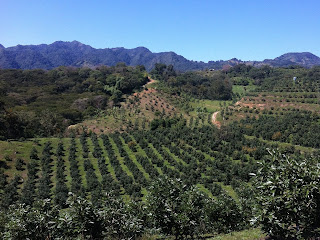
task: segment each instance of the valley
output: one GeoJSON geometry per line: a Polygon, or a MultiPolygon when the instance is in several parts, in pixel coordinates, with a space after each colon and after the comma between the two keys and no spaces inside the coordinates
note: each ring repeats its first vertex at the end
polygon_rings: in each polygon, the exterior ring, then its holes
{"type": "MultiPolygon", "coordinates": [[[[319,154],[320,114],[320,67],[308,69],[298,67],[286,68],[256,68],[244,65],[238,65],[227,70],[178,73],[169,66],[159,64],[149,73],[142,67],[129,67],[121,63],[115,67],[102,67],[95,69],[62,67],[50,71],[30,70],[1,70],[0,81],[3,90],[1,116],[0,167],[0,184],[1,207],[5,209],[19,202],[31,207],[39,200],[50,199],[50,203],[63,210],[70,205],[70,192],[88,202],[97,209],[105,207],[106,196],[126,204],[135,204],[161,215],[161,211],[155,207],[163,200],[152,200],[159,192],[179,208],[174,199],[182,196],[185,191],[196,198],[190,200],[206,219],[202,222],[198,218],[179,224],[179,229],[166,230],[166,226],[157,225],[157,219],[148,219],[145,209],[135,216],[140,219],[131,219],[135,223],[142,221],[140,232],[146,235],[151,223],[161,228],[153,237],[163,234],[168,236],[177,234],[181,237],[206,234],[210,237],[229,232],[257,235],[261,238],[267,235],[260,232],[260,225],[251,225],[250,221],[256,214],[253,210],[256,193],[255,177],[261,166],[261,162],[270,162],[270,152],[275,150],[297,161],[312,157],[318,160],[319,154]],[[166,192],[166,188],[155,190],[160,185],[171,186],[177,193],[166,192]],[[207,209],[202,201],[208,201],[213,208],[207,209]],[[193,227],[199,233],[187,232],[193,227]],[[41,91],[36,93],[41,78],[41,91]]],[[[190,217],[185,211],[187,204],[178,211],[185,217],[190,217]]],[[[124,206],[126,217],[133,213],[124,206]]],[[[179,220],[172,217],[172,224],[179,220]]]]}

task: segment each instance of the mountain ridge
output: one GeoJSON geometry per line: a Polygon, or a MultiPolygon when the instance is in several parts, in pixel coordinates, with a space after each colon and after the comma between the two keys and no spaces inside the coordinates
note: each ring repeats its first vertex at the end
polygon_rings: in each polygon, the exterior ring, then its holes
{"type": "Polygon", "coordinates": [[[262,61],[244,61],[234,58],[227,60],[210,61],[206,62],[189,60],[182,56],[171,51],[165,52],[153,53],[147,48],[142,46],[131,49],[127,49],[122,47],[114,48],[101,48],[97,49],[77,41],[68,42],[62,41],[56,41],[51,44],[29,45],[19,45],[6,48],[0,44],[0,68],[31,69],[39,68],[44,69],[51,69],[60,66],[71,66],[78,67],[87,66],[92,67],[102,65],[112,66],[119,62],[123,62],[130,66],[143,65],[150,71],[156,63],[172,64],[178,71],[213,69],[221,69],[227,66],[233,66],[239,64],[245,64],[260,67],[258,66],[269,65],[275,67],[286,67],[292,65],[298,65],[309,68],[316,65],[320,65],[320,58],[310,52],[292,53],[286,53],[274,59],[266,59],[262,61]]]}

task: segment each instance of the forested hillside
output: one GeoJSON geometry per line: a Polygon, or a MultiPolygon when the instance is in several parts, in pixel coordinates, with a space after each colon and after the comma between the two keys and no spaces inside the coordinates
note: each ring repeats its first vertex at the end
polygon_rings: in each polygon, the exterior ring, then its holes
{"type": "Polygon", "coordinates": [[[49,136],[62,134],[68,126],[80,122],[89,117],[96,115],[99,111],[103,110],[108,106],[111,108],[119,104],[124,94],[131,94],[133,90],[141,88],[148,80],[147,74],[143,66],[134,67],[128,67],[123,64],[119,64],[114,67],[99,67],[94,70],[89,68],[82,68],[60,67],[49,71],[41,70],[0,70],[0,86],[1,118],[0,135],[3,138],[13,138],[43,136],[49,136]]]}
{"type": "Polygon", "coordinates": [[[230,80],[227,75],[220,71],[218,71],[210,75],[205,72],[190,72],[179,74],[175,72],[172,65],[156,64],[154,69],[151,71],[151,75],[156,79],[159,79],[162,84],[159,86],[166,89],[163,90],[179,95],[183,93],[189,96],[202,99],[219,100],[230,100],[232,97],[232,84],[230,80]]]}

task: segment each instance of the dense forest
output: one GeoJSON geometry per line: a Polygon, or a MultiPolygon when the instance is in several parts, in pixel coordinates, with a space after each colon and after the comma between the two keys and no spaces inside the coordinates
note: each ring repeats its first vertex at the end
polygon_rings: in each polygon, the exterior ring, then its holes
{"type": "Polygon", "coordinates": [[[102,66],[95,69],[85,68],[60,67],[49,71],[41,70],[21,70],[7,69],[0,70],[0,109],[1,113],[0,118],[0,135],[3,139],[12,138],[17,139],[21,137],[50,136],[63,133],[68,126],[81,121],[87,117],[93,116],[100,110],[117,105],[121,100],[124,94],[129,94],[135,89],[141,88],[148,80],[144,67],[140,66],[133,68],[120,63],[114,67],[106,67],[102,66]]]}
{"type": "Polygon", "coordinates": [[[222,72],[218,71],[213,74],[209,75],[202,72],[196,72],[176,73],[172,65],[156,64],[154,69],[150,72],[155,79],[159,79],[163,84],[163,88],[167,91],[177,94],[185,94],[193,97],[202,99],[221,100],[228,100],[232,98],[232,85],[227,75],[222,72]]]}
{"type": "Polygon", "coordinates": [[[226,70],[226,72],[236,85],[249,85],[250,83],[259,86],[258,91],[264,91],[287,92],[319,92],[320,66],[315,66],[310,69],[308,69],[298,66],[291,66],[284,68],[273,68],[267,65],[260,68],[256,68],[248,65],[240,64],[226,70]]]}

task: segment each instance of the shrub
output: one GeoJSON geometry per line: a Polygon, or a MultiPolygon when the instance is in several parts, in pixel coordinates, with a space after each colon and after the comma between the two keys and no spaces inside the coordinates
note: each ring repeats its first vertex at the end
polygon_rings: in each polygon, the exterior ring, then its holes
{"type": "Polygon", "coordinates": [[[203,232],[206,219],[204,210],[204,206],[208,203],[205,197],[196,187],[191,187],[184,184],[178,179],[171,179],[164,177],[156,181],[151,185],[147,199],[147,210],[149,213],[151,220],[156,228],[160,229],[163,234],[174,235],[176,239],[188,236],[191,236],[199,234],[203,232]]]}
{"type": "Polygon", "coordinates": [[[269,159],[261,162],[261,167],[258,171],[254,179],[254,183],[257,190],[257,213],[256,220],[261,223],[263,230],[276,239],[308,239],[320,236],[320,193],[319,189],[320,183],[320,166],[317,160],[312,158],[302,159],[291,158],[276,151],[272,151],[269,159]]]}
{"type": "Polygon", "coordinates": [[[24,167],[25,163],[23,159],[19,158],[16,160],[15,167],[18,171],[22,171],[24,169],[23,165],[24,167]]]}

